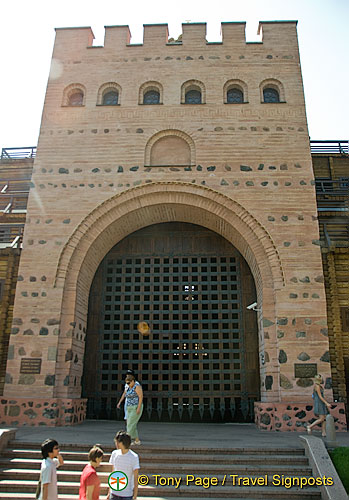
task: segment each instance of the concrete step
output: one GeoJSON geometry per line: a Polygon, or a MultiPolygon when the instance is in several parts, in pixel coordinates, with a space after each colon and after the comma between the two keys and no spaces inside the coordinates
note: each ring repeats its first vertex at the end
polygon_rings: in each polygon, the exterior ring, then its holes
{"type": "MultiPolygon", "coordinates": [[[[187,454],[185,458],[190,463],[218,463],[223,465],[244,464],[255,464],[261,462],[267,464],[302,464],[307,465],[308,459],[303,455],[294,455],[296,454],[275,456],[263,453],[250,455],[246,454],[242,455],[213,453],[211,449],[209,455],[187,454]]],[[[174,455],[166,453],[158,455],[154,449],[153,454],[143,454],[142,450],[137,450],[142,464],[150,463],[162,463],[166,462],[173,463],[183,463],[183,457],[179,455],[174,455]]],[[[27,458],[40,459],[42,454],[38,451],[33,451],[29,449],[20,449],[6,449],[2,452],[3,457],[14,458],[27,458]]],[[[65,460],[87,461],[87,454],[82,452],[68,451],[62,451],[62,455],[65,460]]],[[[105,461],[108,462],[111,454],[104,454],[105,461]]]]}
{"type": "MultiPolygon", "coordinates": [[[[203,455],[212,453],[212,448],[177,447],[165,447],[161,448],[155,445],[149,446],[142,444],[143,445],[133,447],[133,451],[153,454],[155,450],[157,454],[180,454],[196,454],[203,455]]],[[[273,448],[263,448],[263,455],[304,455],[304,448],[285,448],[275,447],[273,448]]],[[[262,453],[260,448],[248,447],[244,448],[219,448],[220,454],[236,454],[240,455],[243,453],[250,455],[262,453]]],[[[15,441],[9,441],[8,448],[25,449],[30,449],[34,451],[40,451],[40,446],[37,442],[15,441]]],[[[82,444],[73,444],[60,444],[61,452],[75,451],[87,454],[91,447],[90,445],[82,444]]],[[[101,445],[104,452],[110,454],[115,448],[113,445],[101,445]]]]}
{"type": "MultiPolygon", "coordinates": [[[[170,471],[166,472],[155,471],[157,473],[148,473],[149,483],[155,485],[156,476],[160,476],[167,479],[172,478],[181,478],[184,485],[189,469],[191,474],[196,477],[217,478],[222,481],[225,473],[227,482],[233,482],[229,474],[234,474],[251,478],[268,477],[268,483],[271,483],[274,475],[282,476],[282,472],[265,472],[263,473],[259,470],[251,471],[251,469],[241,470],[237,470],[234,466],[234,471],[227,473],[217,468],[216,471],[211,470],[205,473],[200,470],[195,474],[190,468],[179,472],[170,471]]],[[[0,470],[0,480],[5,479],[23,481],[39,480],[40,470],[9,468],[0,470]]],[[[59,468],[57,472],[57,480],[62,483],[71,482],[80,483],[81,471],[72,470],[68,471],[64,471],[59,468]]],[[[109,475],[113,471],[101,472],[98,468],[98,475],[102,484],[107,484],[109,475]]],[[[297,469],[293,474],[289,474],[289,470],[284,469],[284,475],[291,475],[295,477],[308,475],[308,478],[311,474],[304,474],[304,471],[297,469]]],[[[140,473],[145,474],[143,467],[140,473]]]]}
{"type": "MultiPolygon", "coordinates": [[[[174,473],[189,472],[199,474],[222,473],[222,464],[195,464],[184,462],[174,464],[166,463],[161,464],[157,463],[148,463],[144,465],[142,461],[141,470],[143,474],[166,473],[174,473]]],[[[269,465],[263,463],[259,464],[234,464],[234,472],[240,473],[261,474],[271,474],[304,475],[308,476],[312,474],[311,467],[303,465],[281,465],[279,464],[269,465]]],[[[17,469],[15,470],[28,469],[34,471],[40,471],[42,459],[0,458],[0,472],[4,472],[8,469],[17,469]]],[[[77,471],[81,472],[88,461],[75,461],[65,461],[64,465],[59,467],[59,471],[77,471]]],[[[102,462],[98,469],[98,473],[109,471],[111,467],[109,463],[102,462]]]]}
{"type": "MultiPolygon", "coordinates": [[[[258,499],[279,500],[292,500],[296,499],[317,500],[322,498],[319,491],[310,487],[305,489],[295,488],[289,489],[278,487],[269,486],[247,487],[232,486],[211,487],[210,489],[194,486],[180,486],[178,489],[166,487],[153,487],[149,486],[145,487],[139,486],[139,496],[150,497],[159,496],[159,492],[163,498],[164,496],[181,498],[183,496],[194,498],[204,498],[214,496],[218,498],[250,498],[256,495],[258,499]]],[[[23,482],[16,480],[0,480],[0,491],[5,492],[32,493],[36,489],[37,481],[29,481],[23,482]]],[[[78,495],[79,484],[71,482],[62,483],[59,480],[58,485],[59,498],[62,494],[71,495],[78,495]]],[[[101,485],[100,495],[107,495],[108,487],[101,485]]]]}
{"type": "MultiPolygon", "coordinates": [[[[282,448],[266,449],[248,448],[216,450],[208,449],[181,448],[161,449],[142,446],[133,449],[140,455],[141,473],[149,476],[149,483],[145,486],[139,486],[138,500],[170,500],[177,498],[184,500],[219,500],[223,499],[276,500],[322,500],[319,489],[312,487],[300,488],[296,486],[291,488],[272,486],[273,474],[288,477],[312,476],[312,472],[303,449],[292,449],[282,448]],[[229,474],[234,474],[247,478],[251,481],[255,478],[268,478],[267,485],[234,485],[229,474]],[[191,483],[187,486],[186,479],[188,473],[200,478],[218,478],[218,485],[209,487],[191,483]],[[155,483],[155,475],[160,475],[165,479],[164,486],[155,483]],[[169,478],[183,478],[177,489],[169,478]],[[226,484],[220,484],[226,473],[226,484]]],[[[42,459],[39,443],[12,442],[10,447],[5,450],[0,458],[0,500],[34,500],[34,492],[36,488],[42,459]]],[[[79,483],[81,472],[87,463],[87,455],[90,445],[63,445],[61,450],[65,463],[58,471],[58,491],[60,500],[78,500],[79,483]]],[[[109,458],[113,447],[104,447],[105,453],[104,461],[98,471],[101,482],[101,498],[105,498],[108,490],[107,483],[110,472],[109,458]]]]}
{"type": "MultiPolygon", "coordinates": [[[[15,492],[9,493],[0,493],[0,500],[35,500],[35,493],[19,493],[15,492]]],[[[173,500],[174,497],[160,495],[158,493],[157,496],[146,497],[144,496],[137,496],[137,500],[173,500]]],[[[79,495],[59,494],[59,500],[79,500],[79,495]]],[[[261,497],[254,495],[256,496],[244,497],[234,497],[234,500],[246,500],[248,497],[248,500],[260,500],[261,497]]],[[[306,497],[305,496],[306,500],[321,500],[321,496],[313,496],[313,499],[310,497],[306,497]]],[[[183,496],[179,496],[180,500],[192,500],[194,497],[183,496]]],[[[223,497],[211,496],[210,495],[209,500],[221,500],[223,497]]],[[[300,500],[299,495],[295,499],[300,500]]],[[[290,497],[286,500],[293,500],[290,497]]]]}

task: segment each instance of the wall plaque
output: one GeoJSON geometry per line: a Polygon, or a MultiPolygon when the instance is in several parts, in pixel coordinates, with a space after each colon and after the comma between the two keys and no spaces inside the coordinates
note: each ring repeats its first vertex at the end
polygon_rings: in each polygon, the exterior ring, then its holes
{"type": "Polygon", "coordinates": [[[317,373],[317,364],[315,363],[311,363],[303,364],[299,363],[294,365],[295,374],[295,378],[313,378],[317,373]]]}
{"type": "Polygon", "coordinates": [[[41,366],[42,360],[41,358],[22,358],[21,360],[20,373],[23,374],[40,374],[41,370],[41,366]]]}

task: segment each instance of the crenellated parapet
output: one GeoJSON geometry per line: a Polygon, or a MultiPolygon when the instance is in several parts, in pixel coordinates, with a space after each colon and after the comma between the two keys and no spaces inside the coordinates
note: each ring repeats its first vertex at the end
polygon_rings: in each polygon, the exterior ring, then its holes
{"type": "MultiPolygon", "coordinates": [[[[210,42],[206,40],[207,23],[182,23],[182,33],[176,42],[169,42],[167,24],[143,24],[143,44],[132,44],[129,26],[122,25],[110,26],[105,26],[105,33],[104,46],[100,47],[93,46],[94,36],[91,27],[63,28],[57,28],[55,50],[60,52],[69,48],[70,54],[79,52],[87,48],[101,48],[118,51],[123,50],[131,51],[136,47],[143,47],[147,49],[159,49],[169,46],[181,46],[188,49],[203,49],[208,46],[219,45],[225,48],[240,47],[251,44],[246,39],[245,32],[246,22],[221,22],[222,41],[210,42]]],[[[289,48],[294,44],[298,48],[296,28],[297,21],[264,21],[259,23],[258,34],[262,34],[262,42],[252,42],[265,47],[289,48]]]]}

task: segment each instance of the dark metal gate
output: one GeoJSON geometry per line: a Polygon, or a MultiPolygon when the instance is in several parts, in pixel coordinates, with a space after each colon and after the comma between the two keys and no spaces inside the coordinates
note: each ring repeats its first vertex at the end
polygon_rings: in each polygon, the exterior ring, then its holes
{"type": "Polygon", "coordinates": [[[228,242],[211,231],[189,224],[169,223],[149,227],[135,233],[113,248],[104,259],[97,273],[91,290],[83,385],[84,396],[88,398],[88,418],[122,418],[122,412],[116,414],[116,404],[122,391],[124,374],[130,368],[134,370],[143,386],[145,409],[143,419],[169,421],[250,421],[253,417],[253,402],[258,399],[259,390],[257,332],[254,312],[246,318],[246,305],[254,301],[255,295],[252,277],[243,258],[228,242]],[[137,325],[141,320],[149,323],[152,333],[148,336],[143,336],[137,332],[137,325]],[[243,294],[244,281],[247,288],[243,294]]]}

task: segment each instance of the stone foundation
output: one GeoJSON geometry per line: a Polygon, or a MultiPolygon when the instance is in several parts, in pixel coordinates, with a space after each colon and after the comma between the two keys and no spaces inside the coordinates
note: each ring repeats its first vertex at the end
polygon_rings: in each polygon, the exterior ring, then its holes
{"type": "Polygon", "coordinates": [[[0,421],[1,425],[8,425],[12,427],[27,426],[69,426],[83,422],[86,415],[86,399],[60,399],[52,398],[48,399],[42,398],[18,398],[4,399],[0,399],[0,421]]]}
{"type": "MultiPolygon", "coordinates": [[[[295,431],[304,432],[307,425],[316,420],[313,411],[313,404],[301,402],[277,403],[269,403],[255,402],[255,422],[258,428],[262,430],[273,431],[295,431]]],[[[336,432],[347,432],[347,427],[344,403],[332,403],[331,415],[334,417],[336,432]]]]}

